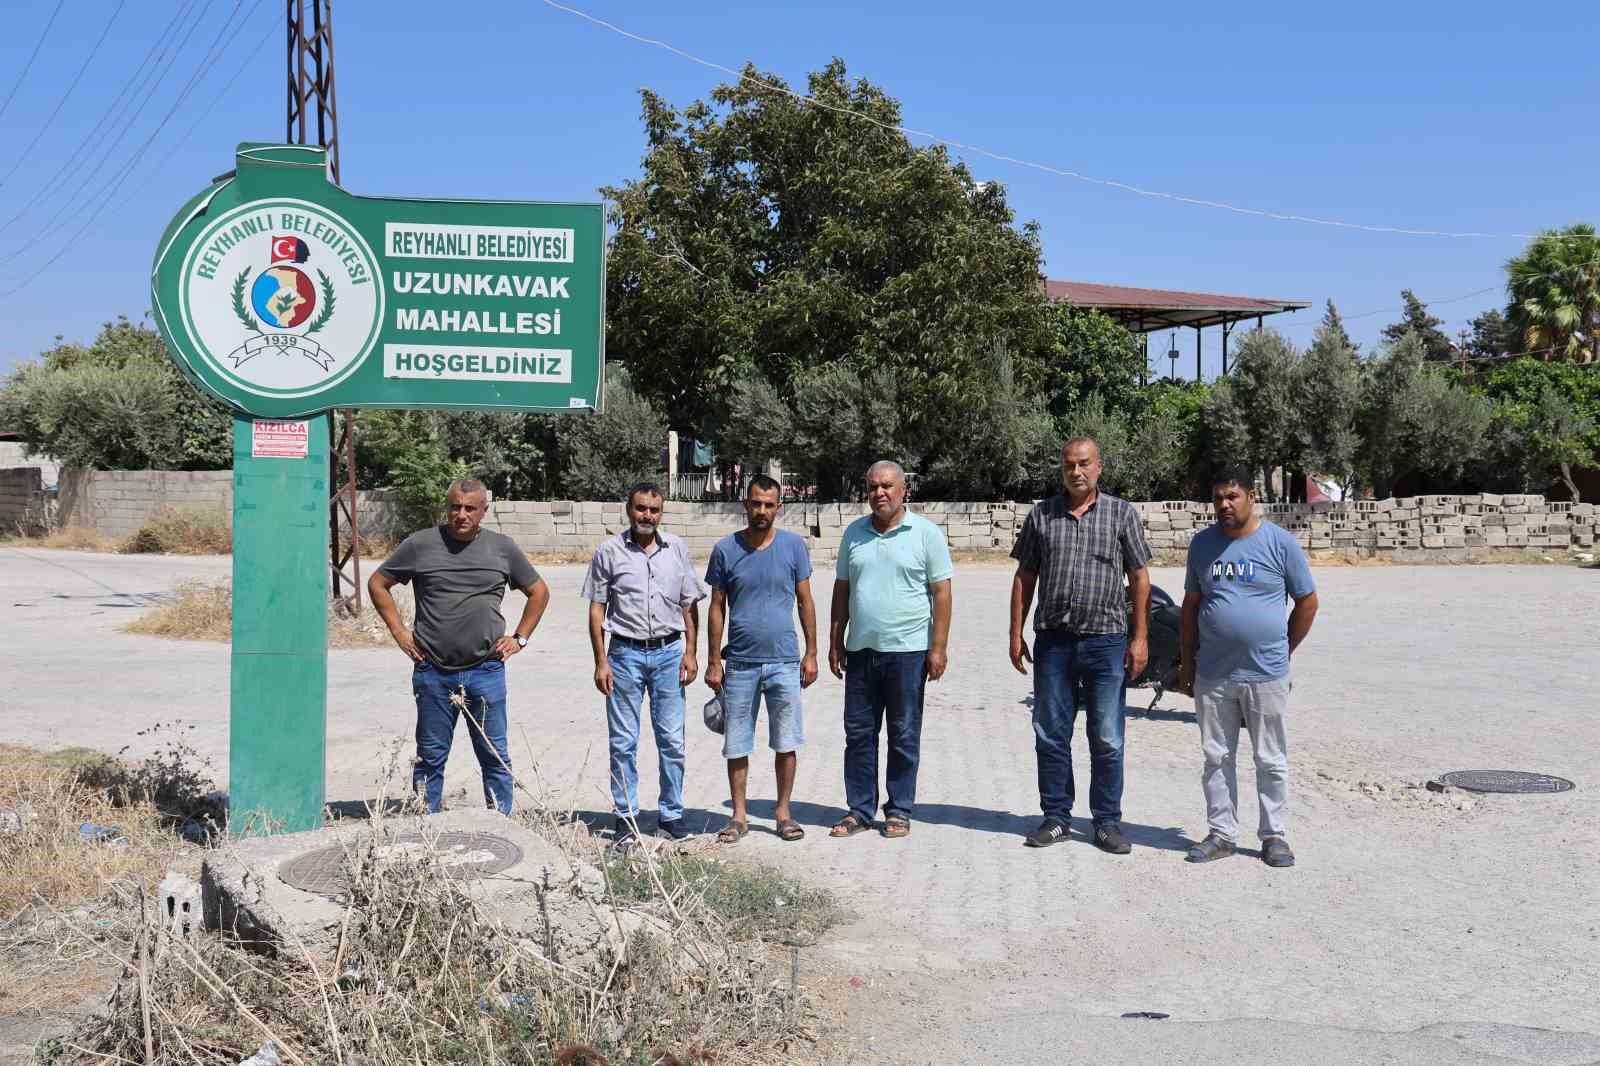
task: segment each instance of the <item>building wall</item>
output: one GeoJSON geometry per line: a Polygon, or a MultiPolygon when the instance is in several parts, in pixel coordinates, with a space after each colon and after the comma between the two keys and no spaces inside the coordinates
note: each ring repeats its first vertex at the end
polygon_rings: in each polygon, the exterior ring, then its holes
{"type": "Polygon", "coordinates": [[[48,500],[44,491],[40,468],[35,465],[0,469],[0,534],[38,534],[46,529],[48,500]]]}
{"type": "Polygon", "coordinates": [[[19,441],[9,440],[0,440],[0,470],[30,467],[39,468],[44,485],[54,485],[57,479],[60,467],[56,461],[47,457],[29,456],[25,445],[19,441]]]}

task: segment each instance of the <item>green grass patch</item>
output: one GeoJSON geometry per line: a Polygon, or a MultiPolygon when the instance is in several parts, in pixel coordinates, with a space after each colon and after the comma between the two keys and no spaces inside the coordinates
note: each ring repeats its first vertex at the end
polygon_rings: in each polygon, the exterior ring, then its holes
{"type": "MultiPolygon", "coordinates": [[[[810,944],[849,915],[830,891],[806,885],[773,868],[753,863],[725,861],[691,855],[657,857],[655,874],[669,897],[692,896],[703,900],[705,909],[740,935],[781,943],[810,944]]],[[[634,858],[615,856],[608,858],[605,871],[611,891],[619,903],[645,902],[660,897],[648,865],[634,858]]]]}

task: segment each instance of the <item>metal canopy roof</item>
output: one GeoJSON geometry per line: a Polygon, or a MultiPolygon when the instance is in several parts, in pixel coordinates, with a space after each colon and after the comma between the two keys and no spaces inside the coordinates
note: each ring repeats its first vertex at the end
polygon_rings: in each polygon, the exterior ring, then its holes
{"type": "Polygon", "coordinates": [[[1217,325],[1228,326],[1239,321],[1305,309],[1311,305],[1308,301],[1272,299],[1119,286],[1049,279],[1046,283],[1047,298],[1054,302],[1064,302],[1101,311],[1135,333],[1147,333],[1179,326],[1201,328],[1217,325]]]}

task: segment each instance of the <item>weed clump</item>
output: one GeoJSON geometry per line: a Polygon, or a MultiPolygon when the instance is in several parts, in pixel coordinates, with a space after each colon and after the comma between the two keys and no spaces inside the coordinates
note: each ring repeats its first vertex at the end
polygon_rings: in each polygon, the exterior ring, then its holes
{"type": "Polygon", "coordinates": [[[154,512],[122,545],[121,552],[128,554],[168,554],[199,555],[230,554],[232,550],[232,530],[229,518],[218,509],[186,509],[163,507],[154,512]]]}

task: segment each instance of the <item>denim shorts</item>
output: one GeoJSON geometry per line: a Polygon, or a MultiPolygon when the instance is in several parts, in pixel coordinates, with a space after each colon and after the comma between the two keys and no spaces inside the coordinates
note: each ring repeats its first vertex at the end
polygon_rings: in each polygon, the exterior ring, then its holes
{"type": "Polygon", "coordinates": [[[728,660],[724,664],[724,675],[722,695],[726,718],[724,733],[723,756],[729,759],[746,757],[754,751],[756,718],[763,695],[766,703],[769,726],[769,747],[776,753],[794,752],[803,745],[804,736],[799,662],[757,663],[728,660]]]}

